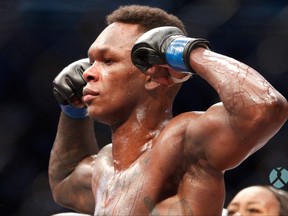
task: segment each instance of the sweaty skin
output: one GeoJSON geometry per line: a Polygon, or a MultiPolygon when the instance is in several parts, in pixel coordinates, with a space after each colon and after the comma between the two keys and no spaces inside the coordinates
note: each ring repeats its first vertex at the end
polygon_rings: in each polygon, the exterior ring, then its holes
{"type": "Polygon", "coordinates": [[[259,186],[252,186],[242,190],[237,194],[236,195],[229,204],[227,208],[229,216],[236,215],[241,215],[254,216],[252,215],[265,216],[269,215],[272,216],[279,216],[280,214],[280,204],[276,197],[275,197],[273,193],[266,188],[259,186]]]}
{"type": "Polygon", "coordinates": [[[91,65],[83,74],[87,84],[84,90],[83,102],[88,106],[89,119],[73,120],[61,114],[55,141],[51,154],[49,169],[50,182],[54,198],[60,204],[80,212],[99,215],[221,215],[224,201],[225,189],[223,176],[225,171],[238,165],[248,156],[263,146],[277,132],[287,119],[288,113],[287,101],[263,77],[250,67],[233,59],[202,48],[194,49],[190,56],[190,66],[218,92],[221,102],[214,105],[204,112],[189,112],[173,117],[172,112],[173,101],[181,84],[172,84],[170,74],[177,73],[166,66],[153,66],[145,76],[131,63],[130,52],[134,43],[143,33],[134,24],[113,23],[105,29],[91,46],[88,53],[91,65]],[[108,145],[99,151],[93,129],[93,120],[100,121],[111,126],[113,144],[108,145]]]}

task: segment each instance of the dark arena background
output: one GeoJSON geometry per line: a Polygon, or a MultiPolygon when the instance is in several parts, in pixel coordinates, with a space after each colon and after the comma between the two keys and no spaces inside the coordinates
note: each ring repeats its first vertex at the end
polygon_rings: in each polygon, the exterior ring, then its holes
{"type": "MultiPolygon", "coordinates": [[[[11,216],[25,215],[47,216],[69,210],[55,204],[52,198],[48,182],[47,173],[49,157],[56,131],[60,109],[52,93],[52,80],[65,66],[74,61],[87,56],[87,50],[92,43],[105,26],[105,16],[121,5],[132,4],[139,4],[159,7],[178,16],[185,24],[190,37],[205,37],[211,42],[212,50],[235,58],[255,68],[288,99],[288,0],[181,0],[135,1],[113,0],[102,1],[98,0],[44,0],[1,0],[0,5],[0,162],[0,215],[11,216]]],[[[269,184],[287,190],[288,172],[288,123],[286,123],[278,133],[260,150],[234,169],[227,171],[225,175],[227,192],[225,206],[234,194],[244,187],[255,184],[269,184]]],[[[175,115],[184,111],[197,110],[205,110],[212,104],[218,101],[217,95],[206,82],[199,77],[195,77],[184,84],[175,102],[174,111],[175,115]]],[[[100,145],[108,144],[110,132],[106,126],[96,123],[95,127],[100,145]]]]}

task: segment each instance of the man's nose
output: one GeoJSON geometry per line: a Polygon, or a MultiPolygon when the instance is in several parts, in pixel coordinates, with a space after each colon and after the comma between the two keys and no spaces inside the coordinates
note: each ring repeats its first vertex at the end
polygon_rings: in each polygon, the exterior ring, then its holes
{"type": "Polygon", "coordinates": [[[92,66],[87,69],[83,72],[83,78],[84,78],[86,82],[97,81],[99,80],[99,71],[98,73],[99,67],[97,67],[95,61],[92,66]]]}

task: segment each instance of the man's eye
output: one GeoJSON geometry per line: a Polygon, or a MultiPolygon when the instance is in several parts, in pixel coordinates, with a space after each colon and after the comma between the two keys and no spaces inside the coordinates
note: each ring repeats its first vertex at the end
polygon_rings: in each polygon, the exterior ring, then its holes
{"type": "Polygon", "coordinates": [[[111,59],[105,59],[104,62],[106,65],[111,65],[113,63],[111,59]]]}

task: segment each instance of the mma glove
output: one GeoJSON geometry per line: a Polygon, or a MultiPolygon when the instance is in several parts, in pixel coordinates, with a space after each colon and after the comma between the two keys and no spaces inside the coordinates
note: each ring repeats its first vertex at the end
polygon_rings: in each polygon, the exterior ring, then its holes
{"type": "Polygon", "coordinates": [[[86,83],[83,77],[83,72],[90,66],[89,59],[85,58],[74,62],[69,65],[62,70],[56,77],[53,82],[53,93],[60,106],[62,111],[70,118],[79,119],[87,117],[87,110],[86,106],[82,108],[76,108],[73,104],[72,98],[77,98],[80,102],[83,95],[82,91],[86,83]]]}
{"type": "Polygon", "coordinates": [[[192,50],[198,47],[203,47],[209,49],[210,45],[206,39],[198,38],[192,38],[186,37],[182,31],[179,28],[170,26],[165,26],[152,29],[143,34],[135,43],[132,49],[131,54],[131,58],[134,65],[144,73],[148,69],[154,65],[163,65],[167,64],[173,69],[185,73],[189,72],[190,77],[193,71],[190,65],[190,54],[192,50]]]}

